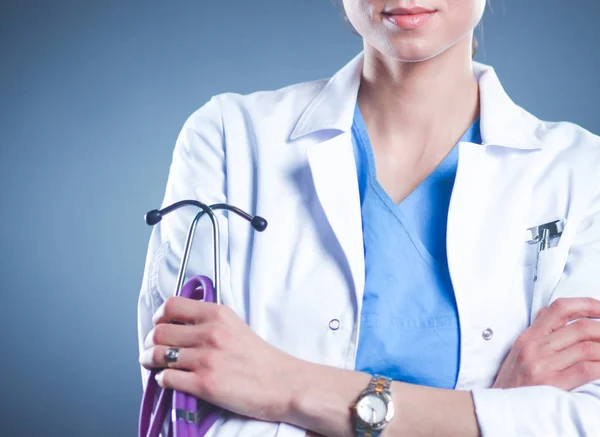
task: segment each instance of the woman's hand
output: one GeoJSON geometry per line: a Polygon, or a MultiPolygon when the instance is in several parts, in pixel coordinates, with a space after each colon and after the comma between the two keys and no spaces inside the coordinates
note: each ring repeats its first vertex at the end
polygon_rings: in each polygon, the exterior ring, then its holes
{"type": "Polygon", "coordinates": [[[290,380],[303,363],[270,345],[253,332],[233,311],[224,306],[178,297],[168,299],[155,314],[153,321],[155,326],[146,339],[146,350],[140,355],[140,362],[146,369],[167,367],[165,352],[170,347],[179,348],[178,362],[168,364],[169,368],[161,372],[157,378],[160,386],[181,391],[238,414],[266,421],[280,421],[287,413],[291,401],[290,380]],[[184,324],[172,324],[173,320],[184,324]]]}
{"type": "Polygon", "coordinates": [[[526,386],[545,385],[553,386],[567,391],[600,378],[600,322],[589,318],[600,318],[600,301],[590,298],[559,298],[547,308],[542,308],[538,313],[533,324],[518,338],[510,352],[505,359],[499,371],[493,388],[510,388],[526,386]]]}

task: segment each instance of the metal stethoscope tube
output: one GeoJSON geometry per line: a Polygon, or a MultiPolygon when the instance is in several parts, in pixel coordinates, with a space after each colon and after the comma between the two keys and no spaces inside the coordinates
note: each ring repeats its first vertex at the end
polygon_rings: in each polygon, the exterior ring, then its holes
{"type": "MultiPolygon", "coordinates": [[[[214,213],[215,210],[226,210],[232,212],[249,221],[254,229],[261,232],[267,228],[267,222],[264,218],[257,216],[252,216],[236,207],[225,204],[216,204],[209,206],[196,200],[184,200],[168,206],[160,210],[152,210],[145,215],[146,224],[154,225],[160,222],[164,216],[184,206],[194,206],[201,209],[192,222],[188,231],[184,250],[178,273],[175,296],[180,296],[211,301],[218,304],[222,303],[220,291],[220,234],[218,221],[214,213]],[[212,225],[213,243],[213,270],[214,278],[212,282],[205,276],[195,276],[185,283],[186,271],[198,222],[206,213],[209,217],[212,225]]],[[[159,388],[154,378],[157,369],[153,369],[150,374],[140,410],[139,429],[139,435],[143,437],[157,437],[166,418],[170,417],[169,436],[180,437],[197,437],[204,436],[219,417],[218,409],[214,408],[201,419],[197,411],[198,400],[192,396],[175,391],[172,396],[166,391],[159,388]],[[171,409],[171,415],[166,414],[171,409]]]]}

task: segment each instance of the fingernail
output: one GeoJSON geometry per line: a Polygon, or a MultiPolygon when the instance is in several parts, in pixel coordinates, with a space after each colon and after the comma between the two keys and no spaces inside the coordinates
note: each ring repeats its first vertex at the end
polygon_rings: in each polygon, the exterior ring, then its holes
{"type": "Polygon", "coordinates": [[[146,349],[140,354],[139,359],[139,363],[143,366],[149,365],[149,354],[148,349],[146,349]]]}
{"type": "Polygon", "coordinates": [[[164,313],[164,302],[163,302],[153,315],[152,320],[154,325],[156,325],[157,322],[164,313]]]}
{"type": "Polygon", "coordinates": [[[147,348],[154,346],[153,341],[154,333],[154,329],[156,328],[154,328],[150,330],[150,331],[147,335],[144,342],[144,346],[147,348]]]}
{"type": "Polygon", "coordinates": [[[162,370],[161,372],[159,372],[155,375],[155,379],[158,384],[162,387],[163,374],[162,370]]]}

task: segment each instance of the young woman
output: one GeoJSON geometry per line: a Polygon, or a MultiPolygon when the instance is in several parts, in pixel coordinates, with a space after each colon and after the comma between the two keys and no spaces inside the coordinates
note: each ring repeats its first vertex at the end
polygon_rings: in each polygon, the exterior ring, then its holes
{"type": "MultiPolygon", "coordinates": [[[[544,122],[514,104],[504,91],[492,67],[472,61],[473,31],[484,13],[485,0],[343,0],[348,20],[364,40],[364,50],[330,79],[299,84],[276,91],[217,95],[187,120],[175,148],[164,204],[191,198],[210,204],[226,202],[268,219],[269,228],[256,235],[245,221],[233,215],[221,217],[223,265],[221,279],[224,306],[171,297],[188,227],[196,211],[179,211],[166,217],[152,232],[139,308],[140,361],[145,369],[169,367],[158,378],[161,385],[190,393],[226,410],[211,432],[218,436],[304,436],[380,436],[592,436],[600,429],[600,327],[600,281],[600,138],[573,124],[544,122]]],[[[190,262],[190,274],[211,274],[210,244],[198,245],[190,262]]],[[[202,221],[199,236],[209,228],[202,221]]]]}

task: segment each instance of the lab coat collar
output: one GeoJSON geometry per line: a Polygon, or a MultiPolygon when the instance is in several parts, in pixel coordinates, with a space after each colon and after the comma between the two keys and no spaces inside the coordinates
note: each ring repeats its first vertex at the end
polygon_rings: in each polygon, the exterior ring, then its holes
{"type": "MultiPolygon", "coordinates": [[[[473,72],[479,83],[480,89],[480,124],[482,144],[519,149],[540,149],[541,143],[536,135],[537,119],[526,112],[512,101],[504,89],[497,76],[493,67],[473,61],[473,72]]],[[[361,77],[364,53],[362,51],[331,78],[307,107],[290,135],[290,141],[322,130],[335,130],[347,133],[351,128],[361,77]]]]}
{"type": "Polygon", "coordinates": [[[290,141],[321,130],[336,130],[344,132],[349,131],[352,124],[362,72],[363,58],[362,51],[331,78],[307,107],[292,132],[290,141]]]}

